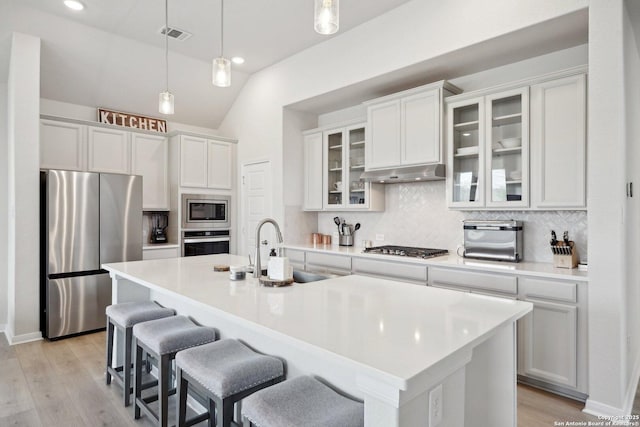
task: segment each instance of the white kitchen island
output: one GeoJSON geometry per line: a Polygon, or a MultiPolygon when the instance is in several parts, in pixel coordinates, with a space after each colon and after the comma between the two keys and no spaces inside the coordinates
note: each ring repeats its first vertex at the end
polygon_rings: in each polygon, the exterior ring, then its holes
{"type": "Polygon", "coordinates": [[[230,254],[118,263],[104,265],[113,279],[113,303],[151,299],[191,317],[201,324],[217,328],[221,336],[241,339],[256,350],[286,359],[288,377],[310,374],[321,378],[365,403],[365,425],[370,426],[429,426],[429,418],[443,417],[438,426],[516,426],[516,321],[533,308],[529,303],[354,275],[279,288],[262,287],[252,276],[243,281],[231,281],[227,272],[213,272],[214,265],[243,265],[248,258],[230,254]],[[435,399],[441,384],[442,398],[435,399]]]}

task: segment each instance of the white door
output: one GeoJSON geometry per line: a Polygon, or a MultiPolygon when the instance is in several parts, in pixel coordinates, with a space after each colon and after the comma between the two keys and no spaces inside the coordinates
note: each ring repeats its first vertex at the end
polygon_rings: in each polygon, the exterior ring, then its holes
{"type": "MultiPolygon", "coordinates": [[[[268,217],[272,217],[272,198],[271,175],[271,165],[269,161],[251,163],[242,165],[241,192],[241,234],[238,245],[239,249],[238,254],[245,256],[250,253],[254,263],[255,249],[256,245],[255,236],[257,224],[263,219],[268,217]]],[[[267,224],[263,229],[261,240],[268,240],[269,245],[265,246],[261,245],[262,249],[261,256],[263,260],[267,259],[268,253],[267,246],[275,243],[275,234],[271,225],[267,224]]]]}

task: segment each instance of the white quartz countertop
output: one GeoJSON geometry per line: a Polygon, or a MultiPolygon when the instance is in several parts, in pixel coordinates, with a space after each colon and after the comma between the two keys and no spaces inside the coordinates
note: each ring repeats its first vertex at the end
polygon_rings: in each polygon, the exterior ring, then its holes
{"type": "Polygon", "coordinates": [[[252,276],[242,281],[230,281],[228,272],[213,272],[213,265],[241,265],[247,261],[246,257],[222,254],[204,256],[117,263],[102,265],[115,276],[130,280],[143,286],[223,312],[264,333],[275,334],[283,339],[314,346],[328,356],[346,358],[367,370],[405,389],[409,380],[427,370],[454,353],[468,349],[489,338],[495,330],[516,320],[532,310],[531,303],[416,285],[356,275],[347,276],[310,283],[274,288],[261,286],[252,276]]]}
{"type": "Polygon", "coordinates": [[[460,257],[454,254],[425,259],[389,255],[373,254],[364,253],[362,247],[349,247],[333,245],[291,244],[283,244],[284,248],[307,251],[322,252],[332,254],[375,259],[396,262],[426,265],[432,267],[447,267],[491,272],[508,273],[549,278],[566,279],[587,282],[589,273],[576,269],[555,268],[552,263],[524,262],[515,263],[478,260],[460,257]]]}

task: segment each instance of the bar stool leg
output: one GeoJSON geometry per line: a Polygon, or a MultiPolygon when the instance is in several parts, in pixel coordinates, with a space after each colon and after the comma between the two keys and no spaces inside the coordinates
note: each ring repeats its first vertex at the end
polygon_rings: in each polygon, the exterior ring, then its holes
{"type": "Polygon", "coordinates": [[[221,427],[230,427],[233,419],[234,410],[233,412],[234,401],[230,399],[220,399],[216,398],[215,400],[217,408],[215,415],[216,422],[216,426],[221,427]]]}
{"type": "Polygon", "coordinates": [[[142,349],[137,345],[137,339],[133,346],[135,359],[134,367],[134,418],[139,420],[140,416],[140,407],[137,399],[141,399],[142,377],[141,367],[142,363],[142,349]]]}
{"type": "Polygon", "coordinates": [[[216,412],[216,407],[215,403],[213,399],[209,399],[209,410],[208,427],[215,427],[216,425],[216,420],[215,416],[216,412]]]}
{"type": "Polygon", "coordinates": [[[131,383],[131,369],[132,335],[132,328],[125,328],[125,353],[123,369],[123,374],[124,406],[127,407],[130,405],[131,383]]]}
{"type": "Polygon", "coordinates": [[[106,380],[106,384],[110,386],[112,377],[108,368],[112,366],[113,358],[113,352],[114,330],[114,326],[110,319],[107,319],[107,359],[106,380]]]}
{"type": "Polygon", "coordinates": [[[161,427],[167,427],[168,423],[168,408],[169,386],[169,382],[171,379],[171,359],[169,355],[162,355],[160,358],[160,367],[158,377],[159,411],[158,416],[161,427]]]}
{"type": "Polygon", "coordinates": [[[188,386],[188,382],[184,379],[182,375],[182,371],[180,368],[176,368],[176,390],[178,405],[177,426],[184,426],[186,421],[186,405],[188,386]]]}

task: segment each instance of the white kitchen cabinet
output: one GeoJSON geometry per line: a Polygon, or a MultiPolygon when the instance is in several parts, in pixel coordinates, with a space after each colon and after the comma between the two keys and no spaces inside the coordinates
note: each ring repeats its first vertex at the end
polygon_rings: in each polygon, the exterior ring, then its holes
{"type": "Polygon", "coordinates": [[[367,128],[363,122],[351,125],[338,127],[326,130],[318,129],[304,132],[304,157],[305,161],[304,210],[337,210],[341,211],[352,210],[379,211],[384,210],[384,188],[379,184],[374,184],[361,181],[360,176],[364,170],[366,139],[367,128]]]}
{"type": "Polygon", "coordinates": [[[366,162],[366,170],[397,166],[401,164],[401,145],[400,122],[400,104],[399,100],[393,100],[369,105],[367,109],[368,113],[368,122],[369,132],[366,162]]]}
{"type": "Polygon", "coordinates": [[[324,190],[323,205],[324,209],[357,209],[384,210],[384,193],[380,185],[367,183],[360,181],[360,176],[364,169],[366,124],[359,124],[330,130],[323,132],[323,186],[324,190]]]}
{"type": "Polygon", "coordinates": [[[307,252],[306,255],[305,270],[310,272],[323,273],[342,275],[346,275],[351,274],[351,257],[347,256],[315,252],[307,252]]]}
{"type": "Polygon", "coordinates": [[[442,130],[441,119],[442,102],[440,98],[442,89],[432,89],[400,99],[401,159],[401,165],[440,163],[444,161],[442,154],[442,141],[441,134],[442,130]]]}
{"type": "Polygon", "coordinates": [[[583,284],[540,278],[520,277],[520,299],[534,304],[533,311],[519,321],[518,373],[522,381],[542,381],[553,389],[572,396],[583,397],[587,392],[587,338],[586,291],[583,284]]]}
{"type": "Polygon", "coordinates": [[[290,264],[294,270],[300,270],[305,271],[305,252],[300,250],[296,250],[288,248],[284,249],[284,254],[289,260],[290,264]]]}
{"type": "Polygon", "coordinates": [[[186,135],[179,135],[180,153],[180,187],[188,187],[222,189],[231,189],[232,183],[232,149],[229,143],[208,138],[186,135]]]}
{"type": "Polygon", "coordinates": [[[231,146],[229,143],[212,140],[208,140],[208,145],[207,158],[208,162],[207,167],[207,184],[208,188],[225,189],[232,189],[232,153],[231,146]]]}
{"type": "Polygon", "coordinates": [[[458,88],[444,81],[441,81],[369,101],[365,103],[367,107],[369,132],[366,151],[366,170],[383,169],[424,164],[442,163],[444,160],[442,114],[443,97],[448,95],[461,92],[458,88]]]}
{"type": "Polygon", "coordinates": [[[531,86],[531,177],[532,207],[541,209],[586,208],[586,75],[580,74],[541,83],[531,86]]]}
{"type": "Polygon", "coordinates": [[[81,124],[44,119],[40,121],[40,167],[44,169],[59,169],[81,171],[86,170],[86,140],[87,126],[81,124]]]}
{"type": "Polygon", "coordinates": [[[577,384],[577,307],[569,305],[524,299],[535,304],[532,312],[522,319],[523,327],[524,343],[522,374],[554,383],[575,388],[577,384]]]}
{"type": "Polygon", "coordinates": [[[87,142],[88,150],[88,171],[93,172],[115,173],[122,174],[129,174],[131,169],[130,140],[130,132],[118,129],[89,126],[87,142]]]}
{"type": "Polygon", "coordinates": [[[447,194],[449,206],[455,208],[520,208],[528,206],[528,168],[529,164],[528,153],[528,105],[528,87],[502,91],[479,97],[465,98],[453,97],[448,100],[447,111],[449,157],[448,186],[447,194]]]}
{"type": "Polygon", "coordinates": [[[450,207],[472,207],[479,208],[484,206],[485,159],[484,141],[485,137],[484,104],[484,97],[479,97],[447,103],[448,150],[447,193],[450,207]]]}
{"type": "Polygon", "coordinates": [[[135,175],[141,175],[143,178],[143,210],[169,210],[168,156],[168,141],[166,137],[152,135],[132,133],[131,138],[131,160],[132,164],[131,173],[135,175]]]}
{"type": "Polygon", "coordinates": [[[180,186],[185,187],[190,187],[207,188],[207,164],[208,160],[207,151],[207,139],[205,138],[183,135],[180,138],[180,186]]]}
{"type": "Polygon", "coordinates": [[[322,210],[323,206],[323,134],[321,131],[304,135],[303,147],[304,155],[304,193],[303,210],[322,210]]]}
{"type": "Polygon", "coordinates": [[[162,259],[175,258],[180,257],[180,247],[176,245],[169,247],[162,246],[156,247],[144,247],[142,260],[162,259]]]}
{"type": "Polygon", "coordinates": [[[509,296],[514,296],[518,294],[517,277],[512,275],[505,275],[456,269],[451,269],[435,267],[430,267],[428,272],[429,276],[429,286],[449,288],[462,288],[461,290],[484,292],[500,295],[509,296]]]}
{"type": "Polygon", "coordinates": [[[423,285],[427,285],[427,267],[423,265],[383,261],[356,257],[352,258],[352,273],[395,280],[423,285]]]}

